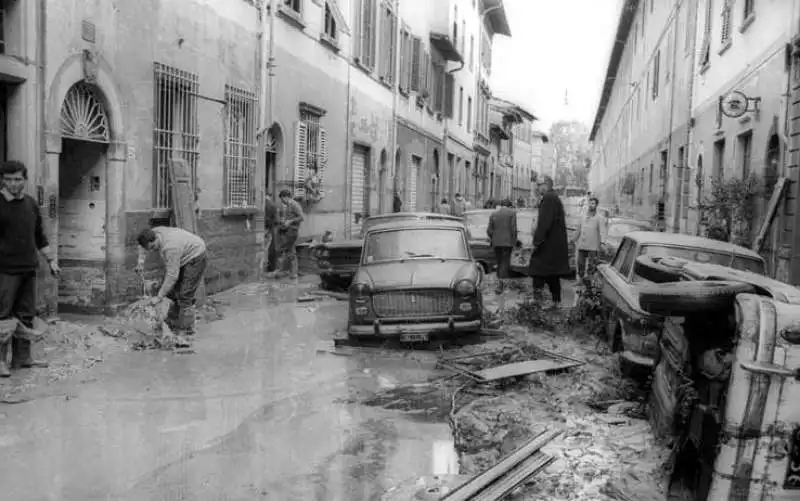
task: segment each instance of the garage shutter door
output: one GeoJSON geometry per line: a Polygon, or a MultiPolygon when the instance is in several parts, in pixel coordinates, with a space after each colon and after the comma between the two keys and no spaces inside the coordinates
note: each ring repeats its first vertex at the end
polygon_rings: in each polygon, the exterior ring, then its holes
{"type": "Polygon", "coordinates": [[[363,221],[362,216],[366,216],[366,172],[368,149],[359,146],[355,146],[352,154],[351,165],[351,199],[350,216],[351,222],[350,237],[355,239],[359,237],[363,221]]]}

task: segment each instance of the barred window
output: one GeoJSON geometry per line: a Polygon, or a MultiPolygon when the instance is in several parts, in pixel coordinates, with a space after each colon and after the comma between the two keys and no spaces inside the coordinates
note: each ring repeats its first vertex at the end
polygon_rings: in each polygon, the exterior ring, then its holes
{"type": "Polygon", "coordinates": [[[254,207],[256,203],[255,185],[256,163],[256,124],[255,120],[257,99],[255,93],[227,85],[225,89],[226,115],[226,122],[223,163],[224,167],[224,206],[228,208],[239,207],[254,207]]]}
{"type": "Polygon", "coordinates": [[[324,184],[325,176],[325,170],[327,166],[327,134],[320,121],[322,115],[311,110],[301,109],[300,120],[297,125],[295,150],[294,193],[296,197],[304,197],[306,193],[306,185],[309,178],[316,177],[320,185],[324,184]]]}
{"type": "Polygon", "coordinates": [[[198,75],[155,62],[154,66],[155,92],[155,104],[153,136],[154,172],[154,208],[172,208],[172,197],[169,170],[169,161],[174,158],[186,160],[191,172],[193,190],[197,192],[197,168],[199,156],[199,130],[197,116],[197,98],[199,90],[199,80],[198,75]]]}

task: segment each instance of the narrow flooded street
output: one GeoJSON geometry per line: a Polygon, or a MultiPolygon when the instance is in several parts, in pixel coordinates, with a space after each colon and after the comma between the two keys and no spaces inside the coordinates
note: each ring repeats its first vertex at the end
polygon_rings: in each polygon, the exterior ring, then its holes
{"type": "Polygon", "coordinates": [[[311,303],[296,303],[297,288],[253,284],[219,297],[231,303],[225,319],[202,326],[191,355],[154,351],[133,353],[119,350],[78,380],[51,387],[51,395],[4,408],[0,425],[0,451],[7,460],[0,476],[8,499],[23,500],[245,500],[260,499],[373,500],[398,483],[423,475],[457,473],[457,462],[448,424],[449,400],[431,381],[447,375],[433,372],[437,353],[364,349],[341,355],[319,350],[345,322],[345,303],[329,299],[311,303]]]}

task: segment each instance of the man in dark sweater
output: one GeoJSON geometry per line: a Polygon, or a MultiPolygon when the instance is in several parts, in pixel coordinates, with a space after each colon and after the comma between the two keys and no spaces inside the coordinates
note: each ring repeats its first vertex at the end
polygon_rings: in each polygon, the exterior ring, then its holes
{"type": "Polygon", "coordinates": [[[36,314],[36,273],[39,263],[39,252],[47,259],[52,274],[57,275],[60,271],[43,230],[42,219],[37,202],[23,192],[28,176],[27,168],[20,162],[11,161],[0,164],[0,260],[0,321],[16,319],[18,324],[15,330],[0,331],[0,377],[9,377],[10,373],[7,364],[8,350],[12,349],[12,366],[25,368],[46,367],[47,363],[34,360],[31,351],[31,341],[25,338],[33,329],[33,320],[36,314]]]}
{"type": "Polygon", "coordinates": [[[275,241],[274,237],[278,222],[278,208],[273,199],[271,194],[267,193],[265,196],[264,221],[264,227],[265,231],[264,236],[264,254],[265,252],[264,264],[262,267],[262,271],[266,272],[270,271],[271,267],[272,246],[275,241]]]}

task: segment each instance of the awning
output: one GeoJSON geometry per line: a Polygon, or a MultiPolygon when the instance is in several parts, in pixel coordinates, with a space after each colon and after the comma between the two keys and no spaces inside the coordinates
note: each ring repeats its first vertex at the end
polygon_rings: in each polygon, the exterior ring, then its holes
{"type": "Polygon", "coordinates": [[[496,34],[511,37],[510,28],[502,0],[483,0],[484,12],[493,32],[496,34]]]}
{"type": "Polygon", "coordinates": [[[446,61],[463,62],[463,58],[454,44],[449,35],[432,32],[430,34],[430,42],[433,47],[435,47],[446,61]]]}

